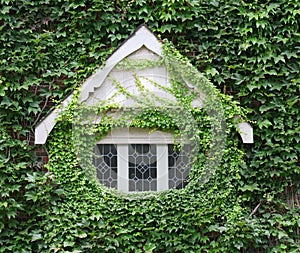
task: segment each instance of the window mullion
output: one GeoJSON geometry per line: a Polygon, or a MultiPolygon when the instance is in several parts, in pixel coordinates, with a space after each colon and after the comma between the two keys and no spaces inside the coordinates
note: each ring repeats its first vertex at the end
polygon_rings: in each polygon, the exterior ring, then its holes
{"type": "Polygon", "coordinates": [[[168,188],[168,145],[166,144],[160,144],[158,145],[157,146],[157,191],[167,190],[168,188]]]}
{"type": "Polygon", "coordinates": [[[118,179],[118,190],[125,192],[128,192],[129,190],[128,184],[129,180],[128,169],[128,144],[119,144],[117,145],[118,165],[118,171],[117,175],[118,179]]]}

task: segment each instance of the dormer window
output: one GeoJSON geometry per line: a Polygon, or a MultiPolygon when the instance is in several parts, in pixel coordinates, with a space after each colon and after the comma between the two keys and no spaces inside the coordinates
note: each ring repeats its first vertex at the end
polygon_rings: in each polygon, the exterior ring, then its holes
{"type": "Polygon", "coordinates": [[[114,188],[124,192],[160,191],[173,188],[182,189],[187,182],[189,171],[188,145],[185,145],[181,150],[175,147],[172,134],[156,131],[149,133],[149,130],[137,129],[119,129],[114,131],[108,136],[102,139],[95,147],[95,157],[94,162],[96,169],[97,177],[100,183],[110,188],[114,188]]]}
{"type": "MultiPolygon", "coordinates": [[[[108,58],[104,65],[100,68],[82,84],[79,96],[72,93],[62,101],[62,105],[51,112],[35,127],[35,144],[45,144],[49,135],[53,129],[61,112],[67,109],[73,99],[87,107],[97,106],[108,101],[112,105],[118,104],[118,108],[138,110],[140,101],[147,103],[151,93],[155,99],[149,103],[155,108],[163,107],[165,103],[167,109],[172,108],[177,110],[178,106],[175,94],[169,91],[173,88],[172,79],[166,64],[158,64],[164,57],[162,44],[146,26],[141,26],[108,58]]],[[[114,188],[124,192],[134,192],[161,191],[174,188],[179,189],[183,188],[187,183],[190,169],[189,160],[190,151],[188,146],[184,146],[181,150],[175,149],[173,134],[165,132],[135,129],[114,129],[110,134],[99,141],[96,146],[92,142],[90,149],[95,148],[95,156],[94,160],[95,172],[100,183],[110,188],[114,188]]],[[[253,133],[252,128],[247,122],[239,122],[238,126],[244,143],[253,143],[253,133]]],[[[200,89],[191,102],[192,107],[203,108],[208,94],[201,93],[207,89],[200,89]]],[[[191,94],[199,89],[193,84],[192,79],[182,77],[178,82],[191,94]]],[[[84,115],[82,121],[89,120],[90,115],[84,115]]],[[[110,117],[118,116],[118,114],[108,112],[110,117]]],[[[186,126],[192,123],[187,119],[186,126]]],[[[180,114],[172,117],[181,118],[180,114]]],[[[182,119],[186,120],[183,114],[182,119]]]]}

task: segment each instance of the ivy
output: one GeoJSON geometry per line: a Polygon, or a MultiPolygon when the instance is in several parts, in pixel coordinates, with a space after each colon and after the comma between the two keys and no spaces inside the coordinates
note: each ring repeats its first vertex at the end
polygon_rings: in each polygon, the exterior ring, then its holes
{"type": "MultiPolygon", "coordinates": [[[[96,252],[108,251],[121,252],[125,250],[136,252],[244,252],[297,252],[299,244],[299,114],[299,32],[299,2],[282,0],[276,1],[148,1],[52,1],[43,0],[22,2],[2,0],[0,15],[0,62],[0,203],[0,252],[96,252]],[[254,126],[255,142],[253,146],[238,144],[245,153],[245,162],[238,168],[229,168],[230,161],[240,159],[234,141],[235,135],[226,139],[227,147],[233,148],[225,157],[221,164],[225,171],[215,171],[221,187],[230,189],[219,195],[212,185],[206,185],[210,190],[207,198],[196,191],[199,200],[189,199],[185,194],[187,205],[179,209],[175,205],[185,197],[171,192],[161,197],[144,200],[125,200],[121,198],[114,204],[112,194],[102,192],[105,205],[94,206],[98,193],[85,192],[89,183],[77,168],[76,158],[65,145],[72,147],[72,143],[58,141],[68,139],[70,126],[60,126],[55,133],[51,158],[63,180],[58,183],[51,172],[46,174],[34,157],[32,143],[34,126],[46,113],[51,106],[80,84],[98,68],[118,45],[142,23],[146,23],[153,32],[171,41],[182,55],[186,55],[195,67],[223,93],[229,94],[248,111],[248,117],[254,126]],[[164,215],[159,212],[150,212],[153,201],[155,206],[166,208],[165,203],[173,203],[164,215]],[[146,207],[129,216],[127,224],[120,219],[134,206],[146,207]],[[229,182],[226,173],[232,169],[236,176],[229,182]],[[68,174],[67,165],[74,168],[74,174],[68,174]],[[156,228],[163,233],[149,232],[151,227],[156,228]],[[65,183],[67,179],[74,183],[68,188],[65,183]],[[223,197],[230,200],[224,206],[223,197]],[[115,210],[116,216],[110,216],[111,210],[115,210]],[[191,206],[196,207],[189,213],[191,206]],[[86,204],[79,200],[86,199],[86,204]]],[[[175,126],[167,119],[161,120],[159,128],[171,129],[175,126]]],[[[232,108],[225,112],[226,119],[233,119],[236,114],[232,108]]],[[[163,118],[158,112],[149,112],[148,119],[163,118]]],[[[193,118],[204,118],[203,112],[192,111],[193,118]]],[[[140,121],[136,123],[141,127],[150,127],[149,123],[140,121]]],[[[223,103],[232,104],[228,99],[222,98],[223,103]]],[[[200,138],[209,139],[209,135],[202,134],[200,138]]]]}

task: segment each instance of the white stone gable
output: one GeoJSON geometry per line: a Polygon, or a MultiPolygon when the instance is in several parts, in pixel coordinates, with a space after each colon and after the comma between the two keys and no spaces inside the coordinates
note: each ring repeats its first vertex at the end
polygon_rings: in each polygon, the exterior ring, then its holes
{"type": "MultiPolygon", "coordinates": [[[[152,62],[157,62],[162,56],[162,46],[154,34],[145,26],[141,26],[108,58],[104,67],[99,69],[83,83],[81,90],[80,101],[89,105],[93,105],[102,100],[107,100],[118,103],[122,106],[127,107],[134,107],[136,102],[122,94],[117,94],[116,81],[129,92],[134,95],[139,95],[139,90],[136,85],[136,76],[142,81],[147,90],[159,97],[162,97],[171,101],[176,99],[172,95],[160,89],[154,84],[156,83],[164,87],[170,86],[168,79],[168,74],[164,65],[154,65],[139,69],[139,68],[134,69],[126,68],[126,61],[137,62],[145,60],[152,62]]],[[[56,123],[56,120],[62,110],[64,110],[72,99],[73,93],[64,99],[60,107],[56,108],[39,123],[35,129],[35,144],[44,144],[56,123]]],[[[247,123],[239,123],[241,137],[245,143],[253,143],[253,131],[251,126],[247,123]]],[[[193,101],[192,105],[196,107],[202,107],[204,96],[193,101]]],[[[188,83],[188,87],[192,88],[188,83]]]]}

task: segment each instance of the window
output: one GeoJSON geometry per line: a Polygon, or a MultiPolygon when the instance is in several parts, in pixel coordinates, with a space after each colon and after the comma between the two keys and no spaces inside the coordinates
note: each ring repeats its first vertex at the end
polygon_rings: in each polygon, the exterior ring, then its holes
{"type": "Polygon", "coordinates": [[[117,189],[126,192],[160,191],[175,188],[179,189],[184,187],[189,174],[188,158],[189,146],[187,145],[179,151],[174,145],[172,134],[157,131],[148,133],[150,131],[139,129],[120,129],[113,132],[108,136],[103,139],[96,145],[94,162],[99,182],[108,187],[117,189]]]}

